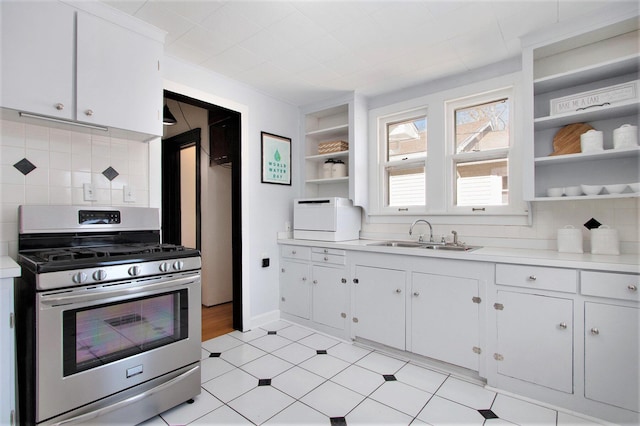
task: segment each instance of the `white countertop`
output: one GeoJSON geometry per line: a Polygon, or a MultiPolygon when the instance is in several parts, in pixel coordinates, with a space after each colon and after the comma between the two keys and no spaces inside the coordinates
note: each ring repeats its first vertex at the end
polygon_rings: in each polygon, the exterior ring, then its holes
{"type": "Polygon", "coordinates": [[[0,256],[0,278],[4,279],[5,278],[10,278],[19,277],[21,274],[21,268],[13,259],[8,256],[0,256]]]}
{"type": "Polygon", "coordinates": [[[485,247],[469,252],[460,252],[429,250],[418,248],[410,248],[375,246],[368,245],[379,241],[371,240],[356,240],[337,242],[289,239],[278,239],[278,244],[319,247],[371,252],[441,258],[498,263],[508,263],[595,270],[634,273],[640,273],[639,259],[637,255],[624,254],[620,255],[594,255],[590,253],[579,254],[567,253],[561,253],[551,250],[518,249],[514,248],[485,247]]]}

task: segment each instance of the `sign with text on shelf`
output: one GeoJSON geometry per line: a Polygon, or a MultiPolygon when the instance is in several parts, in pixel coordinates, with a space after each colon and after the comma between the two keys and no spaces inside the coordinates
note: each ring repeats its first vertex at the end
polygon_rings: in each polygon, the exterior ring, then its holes
{"type": "Polygon", "coordinates": [[[563,97],[550,100],[550,111],[551,115],[555,115],[581,111],[594,108],[612,105],[621,102],[634,100],[638,101],[638,88],[640,80],[636,80],[625,83],[563,97]]]}

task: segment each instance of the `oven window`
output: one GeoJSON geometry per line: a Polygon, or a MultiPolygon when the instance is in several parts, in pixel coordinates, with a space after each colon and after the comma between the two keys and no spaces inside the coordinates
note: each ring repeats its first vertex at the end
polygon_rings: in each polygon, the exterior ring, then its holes
{"type": "Polygon", "coordinates": [[[63,351],[64,377],[141,353],[184,339],[188,337],[188,289],[118,302],[76,309],[63,312],[63,351]]]}

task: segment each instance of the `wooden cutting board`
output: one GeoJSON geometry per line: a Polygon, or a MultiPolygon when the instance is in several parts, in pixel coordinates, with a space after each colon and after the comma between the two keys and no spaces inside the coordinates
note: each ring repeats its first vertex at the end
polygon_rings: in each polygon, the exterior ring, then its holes
{"type": "Polygon", "coordinates": [[[593,127],[585,123],[574,123],[566,126],[559,130],[555,135],[553,139],[553,147],[554,151],[549,156],[570,154],[575,153],[581,153],[580,135],[588,131],[593,129],[593,127]]]}

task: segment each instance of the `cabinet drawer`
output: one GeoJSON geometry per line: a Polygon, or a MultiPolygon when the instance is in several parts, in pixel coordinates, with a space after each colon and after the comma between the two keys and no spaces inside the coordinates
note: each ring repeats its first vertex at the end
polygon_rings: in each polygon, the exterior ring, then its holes
{"type": "Polygon", "coordinates": [[[313,252],[312,255],[312,261],[318,263],[327,263],[332,264],[345,265],[345,256],[340,255],[317,253],[313,252]]]}
{"type": "Polygon", "coordinates": [[[581,271],[581,293],[586,295],[636,301],[640,301],[640,276],[635,274],[627,274],[603,272],[581,271]]]}
{"type": "Polygon", "coordinates": [[[512,265],[498,264],[496,267],[496,284],[537,289],[541,289],[571,293],[575,293],[577,285],[577,271],[569,269],[563,269],[524,265],[512,265]]]}
{"type": "Polygon", "coordinates": [[[311,256],[311,247],[293,246],[282,246],[282,257],[294,259],[310,260],[311,256]]]}
{"type": "Polygon", "coordinates": [[[327,248],[317,247],[313,247],[312,249],[312,253],[329,254],[333,255],[344,256],[346,255],[346,251],[344,250],[327,248]]]}

